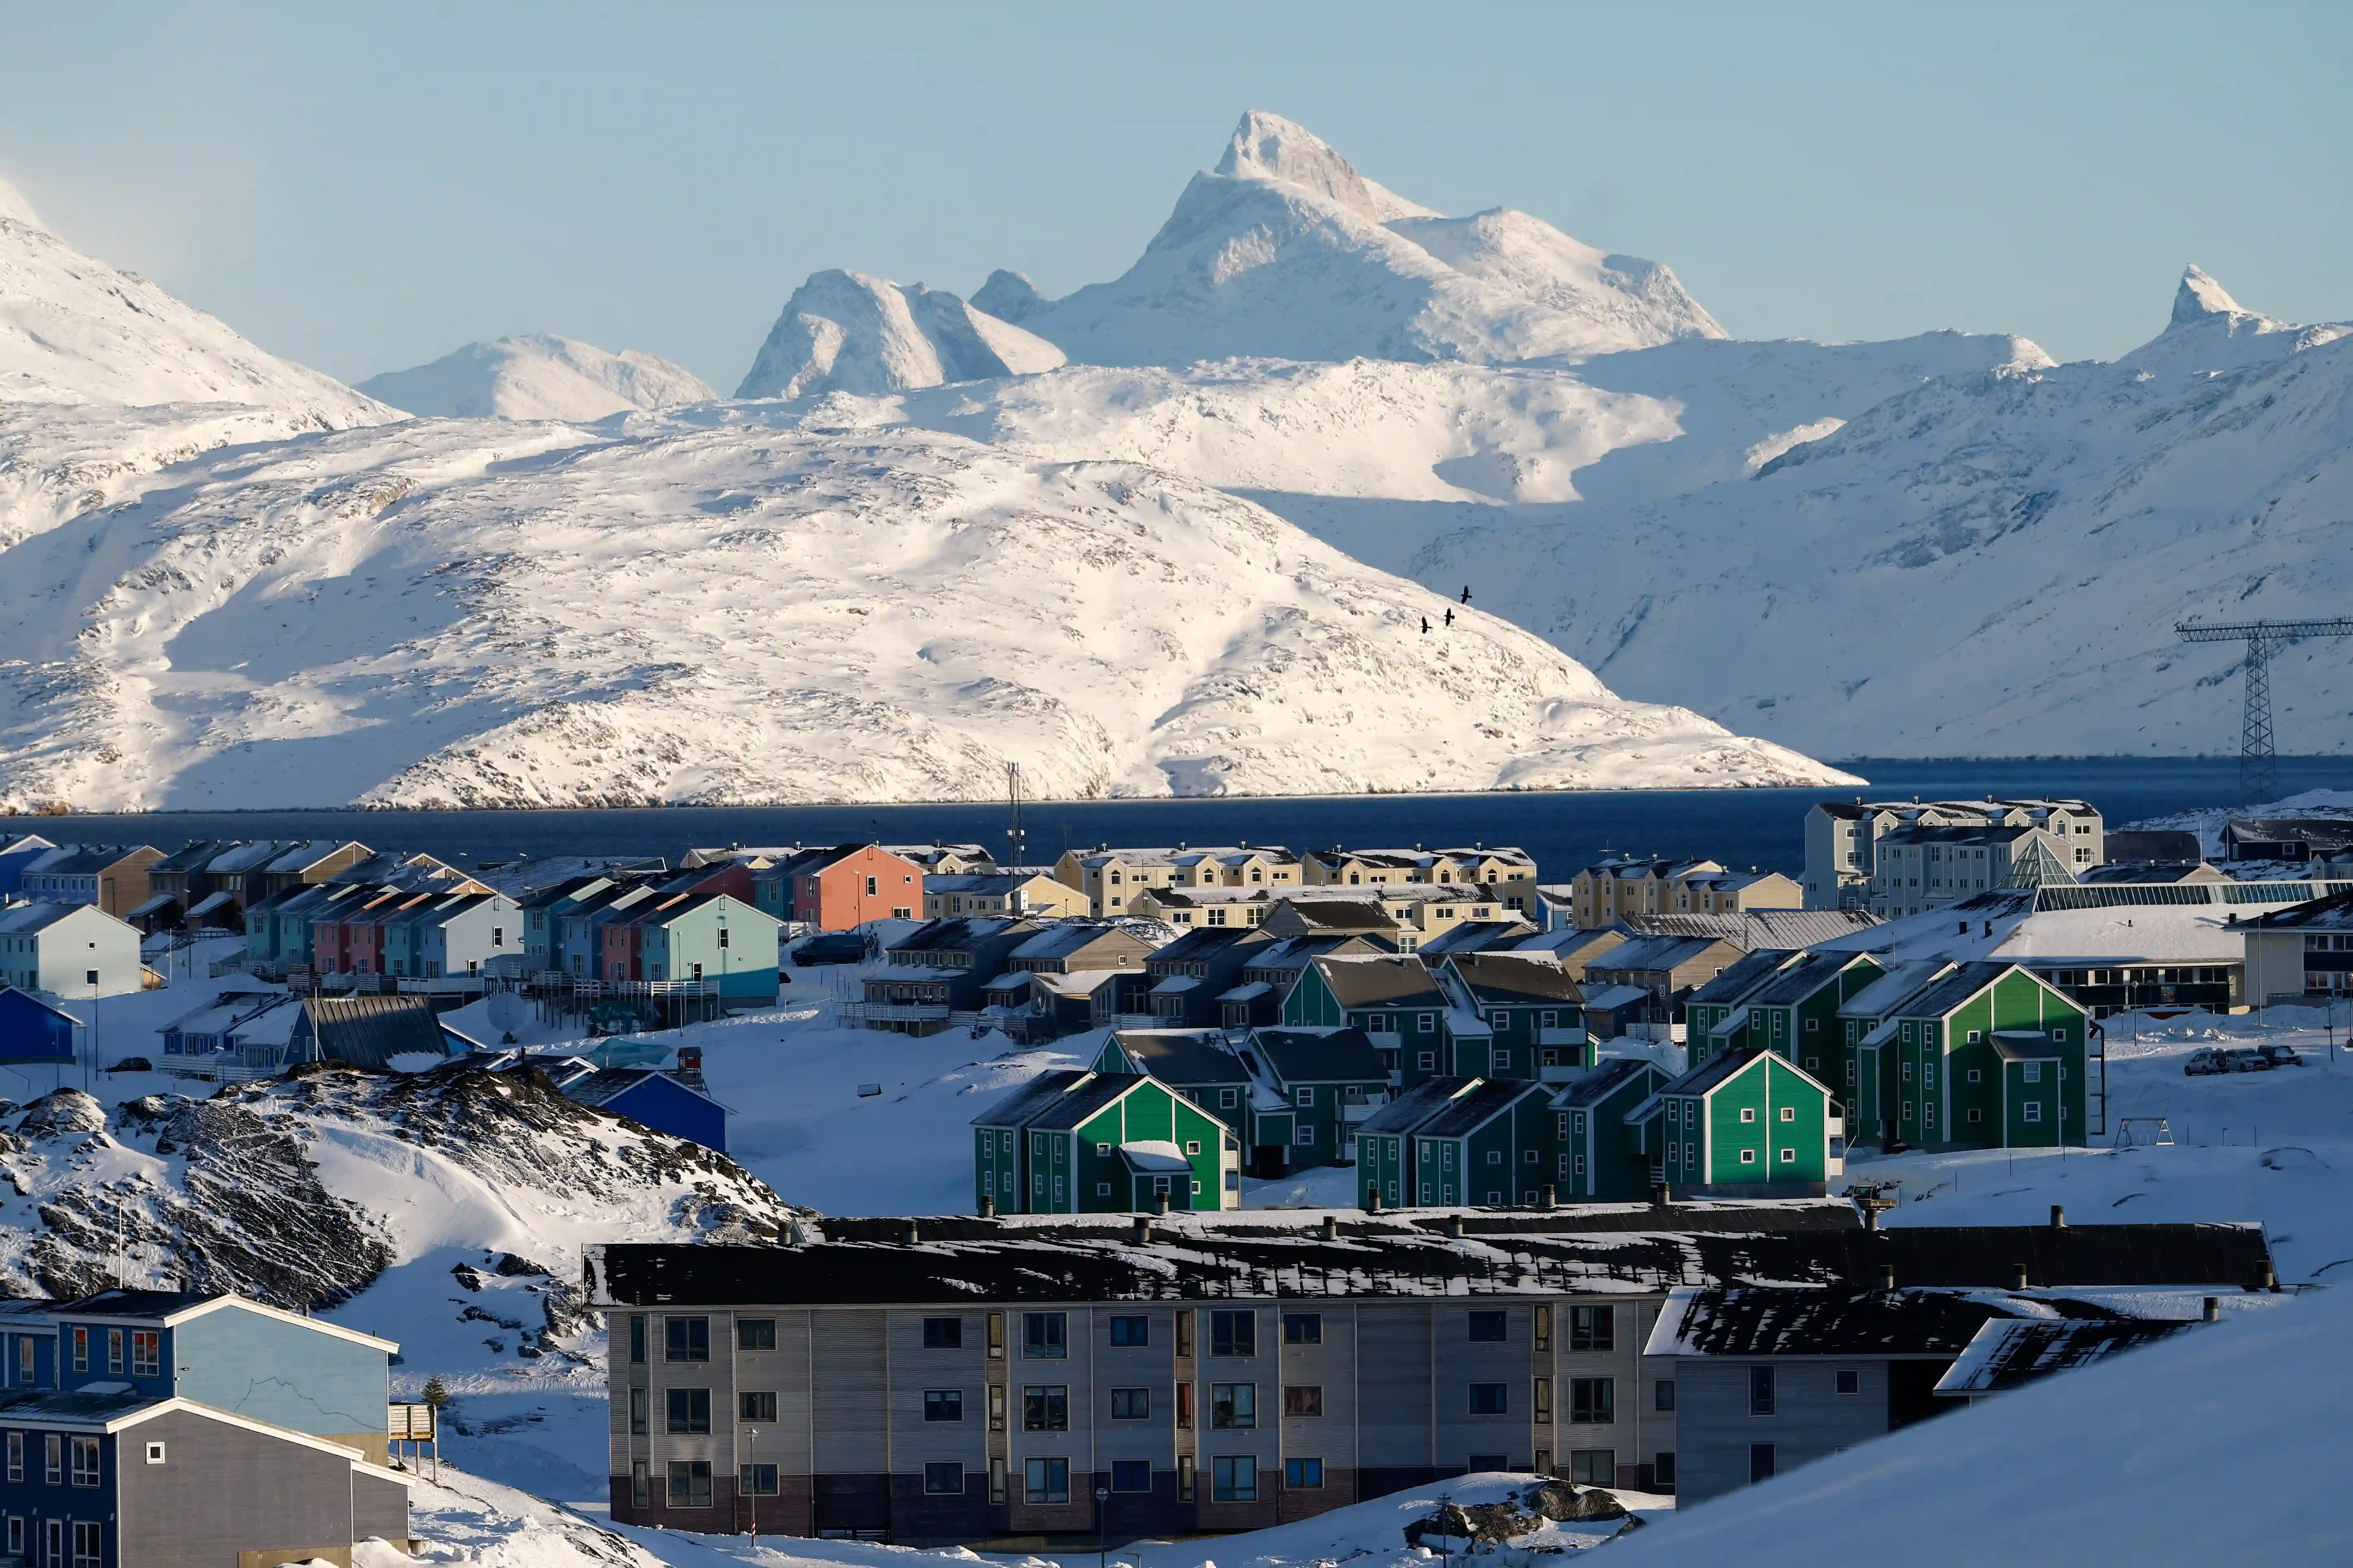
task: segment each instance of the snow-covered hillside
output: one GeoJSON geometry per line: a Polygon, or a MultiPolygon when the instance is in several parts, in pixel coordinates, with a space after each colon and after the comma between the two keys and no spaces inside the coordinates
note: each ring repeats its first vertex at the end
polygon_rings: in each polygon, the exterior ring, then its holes
{"type": "Polygon", "coordinates": [[[1023,374],[1052,369],[1065,361],[1060,349],[948,293],[836,269],[815,273],[791,296],[736,393],[737,398],[793,397],[829,391],[872,394],[1023,374]]]}
{"type": "Polygon", "coordinates": [[[528,334],[470,344],[428,363],[378,375],[360,384],[359,391],[417,416],[589,421],[624,411],[658,408],[713,399],[717,394],[690,372],[666,360],[631,349],[614,354],[578,341],[547,334],[528,334]]]}
{"type": "Polygon", "coordinates": [[[1024,315],[1025,325],[1082,363],[1176,365],[1225,357],[1518,360],[1546,355],[1599,353],[1724,332],[1662,264],[1603,253],[1527,215],[1501,208],[1463,218],[1446,218],[1373,184],[1312,132],[1275,115],[1245,113],[1216,169],[1196,174],[1139,260],[1118,280],[1089,287],[1024,315]]]}
{"type": "Polygon", "coordinates": [[[1624,702],[1539,638],[1413,586],[1362,566],[1247,501],[1130,463],[1052,463],[929,432],[815,435],[724,407],[636,416],[591,429],[544,424],[426,421],[198,459],[142,500],[85,515],[11,546],[0,607],[0,801],[88,806],[714,803],[994,797],[1008,759],[1047,796],[1837,783],[1842,774],[1668,709],[1624,702]]]}
{"type": "Polygon", "coordinates": [[[269,355],[211,316],[186,305],[151,281],[79,253],[46,230],[19,194],[0,184],[0,403],[152,405],[176,403],[230,403],[270,408],[306,419],[313,427],[342,428],[394,418],[393,411],[321,374],[269,355]]]}

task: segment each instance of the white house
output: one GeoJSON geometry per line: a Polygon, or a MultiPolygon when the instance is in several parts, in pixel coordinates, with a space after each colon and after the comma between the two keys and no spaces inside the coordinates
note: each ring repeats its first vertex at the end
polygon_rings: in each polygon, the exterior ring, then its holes
{"type": "Polygon", "coordinates": [[[0,909],[0,983],[70,999],[122,994],[142,990],[141,934],[134,927],[90,904],[38,902],[0,909]]]}

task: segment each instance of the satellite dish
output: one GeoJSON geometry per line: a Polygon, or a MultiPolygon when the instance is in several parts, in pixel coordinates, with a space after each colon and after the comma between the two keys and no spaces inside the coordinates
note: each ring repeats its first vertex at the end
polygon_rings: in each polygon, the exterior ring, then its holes
{"type": "Polygon", "coordinates": [[[530,1021],[531,1005],[521,994],[510,991],[498,991],[491,994],[485,1000],[486,1017],[492,1029],[501,1033],[511,1033],[521,1028],[530,1021]]]}

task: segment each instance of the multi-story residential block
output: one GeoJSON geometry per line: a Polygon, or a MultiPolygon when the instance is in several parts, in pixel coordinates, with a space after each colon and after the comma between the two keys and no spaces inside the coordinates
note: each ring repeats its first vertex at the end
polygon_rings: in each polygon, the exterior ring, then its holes
{"type": "Polygon", "coordinates": [[[982,1213],[1062,1214],[1239,1207],[1240,1144],[1232,1128],[1166,1084],[1142,1074],[1060,1068],[1038,1076],[974,1118],[976,1197],[982,1213]]]}
{"type": "Polygon", "coordinates": [[[69,999],[88,999],[139,992],[145,983],[138,930],[92,903],[44,902],[0,907],[0,984],[69,999]]]}
{"type": "Polygon", "coordinates": [[[1368,1209],[1387,1201],[1423,1206],[1540,1205],[1555,1184],[1560,1146],[1551,1105],[1557,1088],[1528,1079],[1428,1079],[1369,1115],[1357,1132],[1360,1199],[1368,1209]]]}
{"type": "MultiPolygon", "coordinates": [[[[2034,1287],[2259,1288],[2273,1266],[2259,1226],[1862,1228],[1851,1204],[1727,1203],[1557,1211],[811,1219],[793,1246],[614,1245],[588,1252],[588,1298],[608,1315],[611,1509],[617,1522],[715,1533],[871,1534],[911,1544],[1010,1537],[1164,1537],[1262,1528],[1473,1471],[1530,1469],[1589,1484],[1676,1490],[1682,1456],[1774,1440],[1784,1417],[1680,1386],[1693,1312],[1659,1337],[1671,1290],[1778,1287],[1816,1279],[1824,1303],[1882,1283],[1996,1296],[2027,1268],[2034,1287]]],[[[1750,1357],[1713,1358],[1744,1387],[1750,1357]]],[[[1822,1397],[1837,1397],[1836,1368],[1824,1365],[1822,1397]]]]}
{"type": "Polygon", "coordinates": [[[2084,1143],[2105,1126],[2104,1051],[2094,1049],[2099,1033],[2081,1005],[2022,965],[1996,960],[1903,966],[1845,1003],[1840,1015],[1855,1035],[1856,1086],[1847,1097],[1852,1141],[1884,1146],[2046,1147],[2084,1143]]]}
{"type": "Polygon", "coordinates": [[[2292,998],[2340,996],[2353,992],[2353,892],[2337,892],[2246,919],[2232,916],[2243,941],[2246,1001],[2257,1006],[2292,998]]]}
{"type": "Polygon", "coordinates": [[[1633,915],[1650,915],[1675,910],[1675,887],[1686,879],[1725,874],[1725,868],[1715,861],[1620,854],[1608,857],[1574,873],[1567,885],[1569,922],[1577,929],[1592,930],[1612,926],[1633,915]]]}
{"type": "Polygon", "coordinates": [[[1805,817],[1803,893],[1805,909],[1872,908],[1880,841],[1892,832],[1940,827],[2031,827],[2043,829],[2063,847],[2058,861],[2075,874],[2106,860],[2105,822],[2097,808],[2079,799],[1867,803],[1859,798],[1852,803],[1817,803],[1805,817]]]}
{"type": "Polygon", "coordinates": [[[1120,849],[1104,845],[1090,850],[1067,850],[1055,866],[1056,878],[1088,897],[1090,913],[1099,917],[1128,914],[1136,893],[1147,889],[1233,888],[1246,889],[1297,887],[1303,879],[1299,858],[1281,847],[1132,847],[1120,849]]]}
{"type": "Polygon", "coordinates": [[[1652,1194],[1658,1184],[1643,1138],[1630,1121],[1670,1080],[1671,1075],[1653,1062],[1642,1058],[1612,1058],[1570,1080],[1553,1099],[1558,1147],[1554,1179],[1557,1196],[1564,1201],[1629,1201],[1652,1194]]]}
{"type": "Polygon", "coordinates": [[[1380,1053],[1393,1085],[1409,1088],[1440,1073],[1447,1049],[1444,1017],[1451,1002],[1418,956],[1330,956],[1311,958],[1282,999],[1282,1024],[1307,1028],[1352,1026],[1365,1032],[1380,1053]]]}
{"type": "Polygon", "coordinates": [[[931,921],[884,949],[885,968],[863,981],[864,1002],[843,1010],[844,1021],[862,1023],[867,1028],[924,1036],[945,1029],[954,1012],[975,1013],[988,1005],[1026,1005],[1029,985],[1026,976],[993,993],[989,987],[1003,976],[1012,952],[1046,927],[1044,922],[1029,918],[966,916],[931,921]]]}
{"type": "Polygon", "coordinates": [[[1280,1008],[1280,995],[1265,982],[1245,980],[1244,973],[1252,953],[1275,944],[1277,939],[1244,928],[1196,928],[1154,952],[1146,961],[1146,973],[1152,983],[1146,995],[1155,1021],[1165,1028],[1237,1029],[1276,1021],[1280,1008]]]}
{"type": "Polygon", "coordinates": [[[35,834],[0,834],[0,902],[11,901],[18,892],[23,873],[38,857],[59,847],[50,840],[35,834]]]}
{"type": "Polygon", "coordinates": [[[918,919],[922,914],[927,866],[871,842],[801,850],[748,875],[745,888],[724,888],[777,920],[823,931],[850,930],[877,919],[918,919]]]}
{"type": "Polygon", "coordinates": [[[1311,852],[1303,861],[1303,879],[1311,886],[1373,887],[1475,885],[1476,897],[1495,903],[1533,922],[1540,918],[1536,862],[1521,848],[1477,845],[1466,848],[1326,850],[1311,852]]]}
{"type": "Polygon", "coordinates": [[[2076,879],[2065,863],[2070,846],[2045,828],[2029,826],[1902,828],[1881,836],[1868,896],[1872,912],[1884,919],[1896,919],[1949,906],[1995,889],[2070,883],[2076,879]]]}
{"type": "Polygon", "coordinates": [[[1354,1157],[1356,1129],[1388,1096],[1387,1070],[1367,1037],[1353,1027],[1304,1029],[1262,1027],[1242,1031],[1157,1029],[1114,1031],[1093,1064],[1099,1071],[1147,1073],[1216,1116],[1236,1133],[1253,1175],[1271,1178],[1294,1169],[1342,1163],[1354,1157]]]}
{"type": "MultiPolygon", "coordinates": [[[[604,927],[604,979],[712,984],[721,999],[764,1005],[774,1002],[778,989],[777,952],[780,921],[733,894],[720,891],[680,891],[649,900],[604,927]]],[[[502,931],[492,915],[491,930],[494,947],[502,931]]]]}
{"type": "Polygon", "coordinates": [[[1449,1073],[1453,1076],[1567,1081],[1591,1066],[1593,1049],[1582,1020],[1582,991],[1547,954],[1492,952],[1447,954],[1432,973],[1453,1004],[1447,1019],[1449,1073]]]}
{"type": "Polygon", "coordinates": [[[1690,1065],[1696,1067],[1719,1051],[1755,1047],[1773,1051],[1829,1085],[1852,1085],[1852,1053],[1838,1009],[1887,973],[1881,958],[1839,950],[1818,952],[1765,948],[1746,955],[1693,994],[1686,1005],[1686,1043],[1690,1065]]]}

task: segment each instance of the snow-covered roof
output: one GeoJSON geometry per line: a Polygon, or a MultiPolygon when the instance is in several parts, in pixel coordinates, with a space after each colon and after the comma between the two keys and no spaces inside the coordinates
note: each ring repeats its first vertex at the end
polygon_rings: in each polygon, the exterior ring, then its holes
{"type": "Polygon", "coordinates": [[[1190,1166],[1181,1148],[1175,1142],[1161,1140],[1144,1140],[1119,1143],[1116,1151],[1124,1163],[1136,1173],[1145,1174],[1181,1173],[1189,1172],[1190,1166]]]}
{"type": "Polygon", "coordinates": [[[1271,994],[1271,988],[1267,983],[1261,981],[1252,981],[1221,993],[1217,997],[1217,1001],[1239,1003],[1251,1001],[1271,994]]]}
{"type": "Polygon", "coordinates": [[[1987,1321],[1935,1385],[1934,1393],[1947,1396],[2001,1392],[2162,1340],[2192,1326],[2192,1320],[2073,1319],[2050,1320],[1996,1318],[1987,1321]]]}
{"type": "Polygon", "coordinates": [[[2147,907],[2051,910],[2028,916],[1992,947],[1992,958],[2040,964],[2078,959],[2093,963],[2139,960],[2211,964],[2239,963],[2244,956],[2244,931],[2231,924],[2224,909],[2189,906],[2147,907]]]}
{"type": "Polygon", "coordinates": [[[1643,987],[1619,984],[1601,987],[1587,994],[1583,1004],[1588,1011],[1607,1013],[1651,999],[1651,993],[1643,987]]]}
{"type": "Polygon", "coordinates": [[[1038,985],[1056,994],[1065,996],[1092,996],[1107,984],[1115,981],[1122,972],[1114,970],[1083,970],[1065,973],[1050,972],[1031,972],[1029,978],[1038,985]]]}

